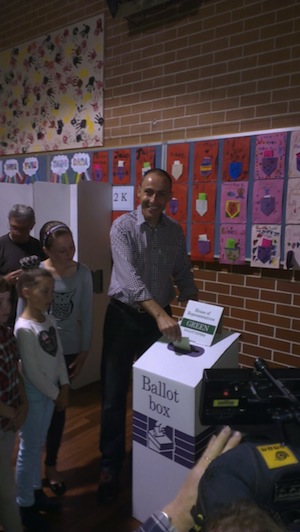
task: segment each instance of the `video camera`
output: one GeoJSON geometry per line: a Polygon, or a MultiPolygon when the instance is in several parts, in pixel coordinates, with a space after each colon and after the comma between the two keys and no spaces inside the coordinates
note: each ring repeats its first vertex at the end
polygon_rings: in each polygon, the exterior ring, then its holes
{"type": "Polygon", "coordinates": [[[209,466],[199,484],[196,511],[206,519],[210,517],[219,509],[241,499],[245,499],[253,501],[273,515],[277,515],[288,529],[300,531],[300,368],[268,369],[265,360],[257,358],[253,369],[208,369],[204,370],[200,406],[200,418],[202,425],[229,425],[232,429],[241,431],[244,436],[240,445],[215,459],[209,466]]]}

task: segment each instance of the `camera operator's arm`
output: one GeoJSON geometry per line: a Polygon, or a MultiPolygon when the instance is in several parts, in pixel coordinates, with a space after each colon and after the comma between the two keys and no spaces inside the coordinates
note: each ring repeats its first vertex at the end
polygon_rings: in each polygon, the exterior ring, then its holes
{"type": "Polygon", "coordinates": [[[223,453],[237,446],[240,443],[242,435],[238,432],[234,432],[226,425],[218,435],[212,437],[202,456],[194,467],[189,473],[185,481],[174,500],[165,506],[162,511],[154,514],[142,525],[138,528],[137,532],[158,532],[162,531],[169,532],[187,532],[195,525],[190,511],[196,502],[199,482],[210,462],[223,453]]]}

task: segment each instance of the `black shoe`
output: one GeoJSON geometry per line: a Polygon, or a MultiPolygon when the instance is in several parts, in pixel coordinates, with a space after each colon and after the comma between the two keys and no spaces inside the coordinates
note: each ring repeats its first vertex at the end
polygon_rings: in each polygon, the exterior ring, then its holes
{"type": "Polygon", "coordinates": [[[35,501],[35,506],[38,511],[46,512],[58,510],[61,506],[60,502],[53,498],[47,496],[42,489],[38,489],[34,491],[35,501]]]}
{"type": "Polygon", "coordinates": [[[22,524],[26,529],[27,532],[47,532],[49,530],[47,521],[43,515],[39,515],[38,511],[35,505],[33,505],[28,507],[24,507],[20,506],[20,512],[22,524]]]}
{"type": "Polygon", "coordinates": [[[114,473],[110,472],[106,470],[102,470],[100,474],[100,479],[97,493],[99,502],[105,505],[111,504],[117,499],[119,490],[119,481],[118,476],[114,473]]]}

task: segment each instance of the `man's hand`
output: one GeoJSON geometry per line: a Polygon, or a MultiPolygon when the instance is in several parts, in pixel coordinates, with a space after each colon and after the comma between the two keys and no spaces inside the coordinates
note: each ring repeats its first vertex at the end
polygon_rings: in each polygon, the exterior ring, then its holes
{"type": "Polygon", "coordinates": [[[161,333],[164,335],[172,342],[181,340],[181,332],[180,327],[177,321],[170,316],[155,300],[144,300],[146,301],[139,302],[140,306],[154,318],[161,333]]]}
{"type": "Polygon", "coordinates": [[[68,406],[69,402],[69,386],[70,385],[66,384],[61,386],[60,392],[55,402],[56,407],[58,411],[62,411],[68,406]]]}
{"type": "Polygon", "coordinates": [[[77,377],[80,373],[87,357],[87,351],[81,351],[77,356],[75,360],[69,365],[69,369],[72,370],[70,376],[69,375],[70,380],[71,380],[77,377]]]}
{"type": "Polygon", "coordinates": [[[223,453],[235,447],[240,443],[242,436],[240,432],[232,432],[228,426],[225,426],[217,436],[214,435],[211,439],[203,454],[193,469],[189,473],[184,483],[174,500],[166,506],[163,510],[168,516],[173,526],[180,532],[185,532],[193,527],[194,523],[191,514],[191,509],[196,503],[199,482],[210,462],[223,453]]]}
{"type": "Polygon", "coordinates": [[[22,271],[22,269],[18,269],[18,270],[13,271],[4,276],[4,279],[8,282],[13,285],[16,285],[16,281],[17,282],[20,275],[22,271]]]}
{"type": "Polygon", "coordinates": [[[171,342],[180,341],[181,339],[181,330],[179,325],[178,322],[171,317],[166,313],[164,311],[164,314],[163,314],[157,318],[157,324],[159,329],[161,333],[167,337],[171,342]]]}

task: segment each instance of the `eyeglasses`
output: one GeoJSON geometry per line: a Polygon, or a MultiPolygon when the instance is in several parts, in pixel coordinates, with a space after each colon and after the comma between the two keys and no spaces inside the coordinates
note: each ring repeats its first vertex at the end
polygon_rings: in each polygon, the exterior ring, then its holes
{"type": "Polygon", "coordinates": [[[21,233],[25,233],[30,232],[32,228],[31,225],[25,224],[27,225],[20,224],[16,225],[11,223],[9,224],[10,230],[10,231],[15,232],[21,233]]]}

